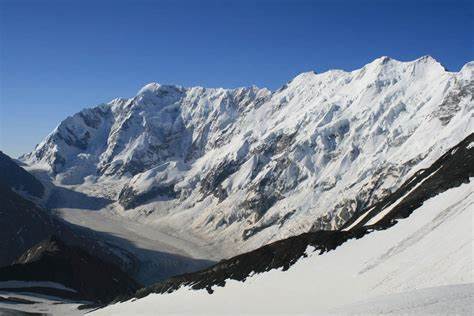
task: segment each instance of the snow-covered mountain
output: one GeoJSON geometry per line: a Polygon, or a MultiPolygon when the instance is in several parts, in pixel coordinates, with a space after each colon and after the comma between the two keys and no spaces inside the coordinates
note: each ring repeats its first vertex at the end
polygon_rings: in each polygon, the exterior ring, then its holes
{"type": "MultiPolygon", "coordinates": [[[[375,230],[385,230],[395,225],[401,220],[408,217],[430,199],[455,187],[465,184],[471,184],[469,180],[474,177],[474,132],[457,145],[448,151],[428,168],[419,170],[411,177],[397,190],[373,206],[366,209],[352,217],[341,230],[333,230],[309,232],[271,243],[257,249],[220,262],[206,269],[192,273],[176,276],[138,291],[134,297],[142,297],[152,293],[167,293],[175,291],[184,286],[189,286],[195,289],[205,289],[212,294],[214,287],[225,285],[227,281],[232,280],[244,281],[253,275],[280,268],[287,270],[307,253],[308,246],[316,252],[323,253],[336,249],[341,245],[351,239],[355,238],[359,239],[371,233],[375,230]]],[[[433,205],[433,212],[440,212],[440,207],[433,205]]],[[[463,203],[463,207],[468,209],[473,206],[468,203],[463,203]]],[[[457,203],[454,199],[451,203],[457,203]]]]}
{"type": "MultiPolygon", "coordinates": [[[[137,291],[134,295],[116,298],[125,301],[95,312],[99,314],[152,314],[161,313],[208,314],[257,314],[294,313],[379,314],[472,314],[474,293],[472,263],[472,226],[474,163],[474,132],[461,142],[448,150],[428,168],[417,171],[394,192],[373,206],[353,215],[341,230],[310,232],[278,241],[218,263],[207,269],[177,276],[137,291]]],[[[15,301],[15,309],[59,313],[55,300],[35,305],[37,309],[31,309],[28,296],[20,299],[17,293],[4,299],[7,308],[15,301]]],[[[39,282],[30,282],[24,271],[32,268],[25,266],[0,269],[9,281],[12,276],[11,269],[19,269],[18,274],[23,283],[8,281],[0,286],[17,287],[25,283],[40,286],[39,282]]],[[[46,273],[50,268],[32,270],[41,273],[43,282],[62,290],[71,288],[70,279],[52,278],[46,273]]],[[[25,253],[19,261],[27,264],[49,247],[40,244],[25,253]]],[[[77,310],[77,301],[66,304],[69,313],[87,313],[87,306],[77,310]]],[[[90,289],[86,282],[85,289],[90,289]]]]}
{"type": "Polygon", "coordinates": [[[448,151],[430,167],[416,172],[395,192],[376,205],[359,214],[354,215],[349,226],[342,230],[311,232],[288,238],[221,262],[207,269],[194,273],[178,276],[139,291],[133,296],[96,312],[100,315],[124,315],[132,313],[147,315],[158,313],[199,314],[319,314],[360,314],[471,315],[474,308],[474,293],[472,214],[474,207],[474,133],[448,151]]]}
{"type": "MultiPolygon", "coordinates": [[[[405,63],[384,56],[355,71],[334,70],[319,74],[312,72],[303,73],[275,92],[254,87],[233,89],[184,88],[153,83],[144,86],[134,98],[118,99],[80,112],[66,119],[30,153],[20,158],[31,171],[46,170],[55,185],[90,196],[109,200],[110,204],[101,207],[111,214],[151,226],[158,231],[166,231],[183,240],[201,240],[201,248],[215,254],[213,259],[231,256],[289,236],[312,230],[340,228],[356,213],[379,201],[395,190],[417,170],[430,165],[448,149],[474,131],[474,62],[468,63],[458,72],[450,72],[431,57],[427,56],[405,63]]],[[[57,194],[51,207],[60,207],[57,194]]]]}

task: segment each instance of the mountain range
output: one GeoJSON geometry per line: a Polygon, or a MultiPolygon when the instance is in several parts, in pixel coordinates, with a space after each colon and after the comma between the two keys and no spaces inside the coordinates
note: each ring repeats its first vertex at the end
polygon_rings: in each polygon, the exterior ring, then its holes
{"type": "MultiPolygon", "coordinates": [[[[337,263],[341,262],[342,275],[357,273],[371,289],[362,287],[367,295],[351,295],[342,290],[344,304],[385,294],[419,289],[408,279],[414,275],[395,267],[372,274],[373,267],[393,267],[417,258],[410,249],[422,249],[424,240],[431,245],[438,243],[444,248],[429,254],[413,271],[440,267],[420,281],[425,287],[454,286],[453,292],[469,296],[473,287],[458,287],[458,283],[472,283],[472,261],[465,249],[472,237],[466,237],[467,222],[462,222],[472,209],[472,178],[474,174],[474,62],[467,63],[459,72],[450,72],[429,55],[404,63],[384,56],[354,71],[332,70],[319,74],[312,72],[302,73],[275,91],[253,86],[233,89],[174,86],[149,83],[132,98],[120,98],[81,111],[65,119],[32,151],[14,160],[0,153],[0,188],[2,240],[0,244],[0,291],[30,291],[53,294],[84,304],[106,304],[113,300],[118,303],[96,312],[125,315],[137,307],[150,314],[159,305],[162,312],[191,312],[172,304],[175,297],[196,307],[196,312],[224,312],[225,304],[233,295],[248,297],[250,307],[258,304],[258,293],[278,283],[306,300],[314,282],[321,278],[321,287],[335,295],[337,286],[352,289],[349,280],[337,278],[337,263]],[[355,253],[361,254],[353,269],[342,264],[355,253]],[[443,242],[442,237],[456,222],[460,230],[443,242]],[[81,283],[66,271],[81,271],[81,283]],[[336,279],[332,286],[324,275],[324,271],[336,279]],[[328,268],[312,274],[310,266],[321,267],[328,268]],[[108,271],[100,279],[93,271],[108,271]],[[63,272],[52,275],[47,267],[63,272]],[[456,266],[456,272],[448,272],[448,266],[456,266]],[[453,259],[444,259],[451,250],[453,259]],[[296,280],[285,284],[290,275],[296,280]],[[384,246],[377,246],[377,240],[383,240],[384,246]],[[393,286],[383,286],[384,279],[393,286]],[[40,282],[54,282],[53,287],[40,282]],[[295,282],[303,284],[295,290],[295,282]]],[[[445,288],[413,294],[419,298],[446,295],[445,288]]],[[[286,309],[280,303],[270,310],[286,309]]],[[[235,312],[252,312],[246,307],[235,312]]],[[[269,296],[280,297],[271,290],[269,296]]]]}
{"type": "MultiPolygon", "coordinates": [[[[46,172],[53,185],[93,197],[86,207],[102,209],[173,234],[179,238],[196,240],[212,259],[219,259],[257,248],[264,244],[309,230],[338,229],[356,212],[376,203],[395,190],[417,170],[428,166],[473,130],[473,63],[468,63],[457,73],[449,72],[433,58],[426,56],[411,62],[402,62],[386,57],[379,58],[360,69],[350,72],[334,70],[319,74],[309,72],[301,74],[276,91],[253,87],[233,89],[186,88],[153,83],[144,86],[134,98],[118,99],[80,112],[66,119],[30,153],[20,158],[30,172],[46,172]]],[[[76,207],[69,194],[50,189],[47,205],[52,208],[76,207]]]]}

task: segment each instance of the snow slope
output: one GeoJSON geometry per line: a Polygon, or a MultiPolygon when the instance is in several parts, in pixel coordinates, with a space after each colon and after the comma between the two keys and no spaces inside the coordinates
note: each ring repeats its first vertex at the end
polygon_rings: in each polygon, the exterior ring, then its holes
{"type": "Polygon", "coordinates": [[[365,301],[359,302],[351,305],[336,309],[333,312],[337,314],[378,315],[454,315],[472,315],[474,308],[474,283],[464,284],[437,287],[381,296],[365,301]]]}
{"type": "Polygon", "coordinates": [[[444,314],[449,313],[472,315],[474,293],[472,216],[474,209],[474,182],[470,182],[444,192],[428,200],[408,218],[402,220],[388,230],[376,231],[361,238],[348,241],[335,250],[319,255],[309,250],[308,257],[300,260],[285,272],[275,270],[252,276],[245,283],[229,280],[224,288],[216,287],[211,295],[204,291],[195,291],[184,288],[170,294],[152,294],[142,299],[120,303],[95,311],[95,315],[114,315],[141,314],[145,315],[178,313],[185,314],[310,314],[333,313],[341,314],[360,313],[444,314]]]}
{"type": "Polygon", "coordinates": [[[80,194],[77,200],[52,192],[53,199],[48,202],[51,207],[66,209],[84,208],[79,198],[91,197],[101,202],[94,206],[105,219],[114,216],[147,225],[152,229],[178,239],[201,245],[201,257],[214,253],[213,259],[233,256],[276,240],[310,230],[339,228],[356,212],[366,208],[396,189],[416,170],[428,166],[446,150],[474,131],[473,73],[474,63],[468,63],[457,73],[447,71],[430,56],[406,63],[383,56],[355,71],[334,70],[319,74],[312,72],[302,73],[277,91],[255,88],[223,89],[169,86],[154,83],[144,86],[134,98],[116,99],[106,104],[84,110],[66,119],[30,153],[21,158],[31,171],[46,170],[56,187],[80,194]]]}
{"type": "Polygon", "coordinates": [[[11,315],[68,315],[83,315],[88,310],[78,310],[79,306],[91,303],[87,301],[83,301],[67,300],[63,298],[53,296],[27,292],[17,293],[12,293],[5,291],[0,291],[0,314],[8,316],[11,315]]]}

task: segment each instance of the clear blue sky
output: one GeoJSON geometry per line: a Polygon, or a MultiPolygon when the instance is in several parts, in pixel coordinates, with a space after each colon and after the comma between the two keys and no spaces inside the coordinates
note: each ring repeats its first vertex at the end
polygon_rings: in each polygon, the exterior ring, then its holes
{"type": "Polygon", "coordinates": [[[275,89],[301,72],[311,70],[321,72],[331,68],[355,69],[380,56],[387,55],[400,60],[411,60],[426,54],[431,55],[451,70],[459,70],[464,63],[474,59],[473,46],[473,1],[400,1],[381,0],[365,1],[305,1],[301,0],[207,1],[86,1],[58,0],[42,1],[0,0],[0,149],[13,156],[29,151],[64,118],[84,108],[119,97],[131,97],[145,84],[152,81],[188,86],[234,87],[254,84],[275,89]]]}

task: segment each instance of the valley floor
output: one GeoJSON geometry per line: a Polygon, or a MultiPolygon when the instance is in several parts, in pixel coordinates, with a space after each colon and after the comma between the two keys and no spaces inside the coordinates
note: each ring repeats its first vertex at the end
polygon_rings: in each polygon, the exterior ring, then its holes
{"type": "Polygon", "coordinates": [[[62,218],[71,223],[122,238],[131,242],[137,247],[153,251],[165,252],[180,255],[187,257],[213,260],[222,258],[217,251],[205,251],[209,248],[203,247],[203,242],[195,239],[193,240],[189,239],[185,240],[167,233],[160,229],[151,225],[146,225],[114,214],[107,208],[97,211],[93,210],[61,208],[55,209],[62,218]]]}

